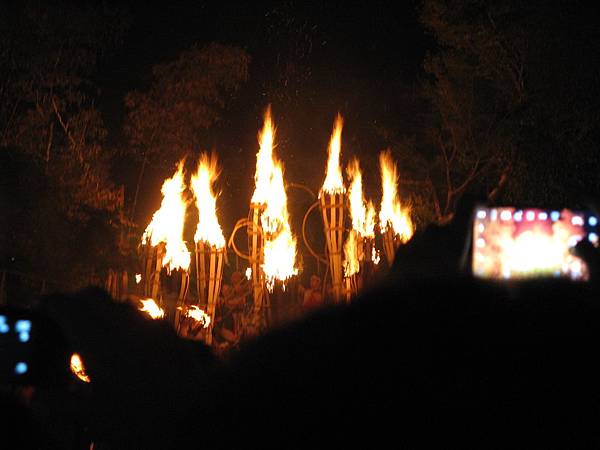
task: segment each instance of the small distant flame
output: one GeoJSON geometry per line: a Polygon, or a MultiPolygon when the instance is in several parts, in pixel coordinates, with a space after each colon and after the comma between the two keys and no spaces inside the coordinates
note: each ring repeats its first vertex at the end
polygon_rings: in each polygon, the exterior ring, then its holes
{"type": "Polygon", "coordinates": [[[153,319],[160,319],[164,317],[165,313],[163,309],[159,307],[153,299],[149,298],[140,300],[143,306],[138,309],[144,312],[153,319]]]}
{"type": "Polygon", "coordinates": [[[141,282],[142,276],[141,274],[136,274],[135,276],[135,280],[136,284],[139,284],[141,282]]]}
{"type": "Polygon", "coordinates": [[[78,353],[72,353],[70,360],[70,368],[71,372],[75,375],[82,381],[86,383],[90,383],[91,379],[87,374],[82,360],[78,353]]]}
{"type": "Polygon", "coordinates": [[[378,265],[380,261],[380,255],[379,250],[376,250],[374,246],[372,249],[371,256],[371,261],[376,265],[378,265]]]}
{"type": "Polygon", "coordinates": [[[190,254],[183,239],[183,233],[187,204],[183,196],[185,188],[183,169],[184,162],[180,161],[177,169],[172,178],[165,180],[161,190],[163,197],[160,209],[155,212],[151,222],[147,227],[142,237],[142,242],[155,246],[164,241],[166,254],[163,259],[163,265],[169,272],[176,269],[188,270],[191,259],[190,254]]]}
{"type": "Polygon", "coordinates": [[[212,188],[212,184],[216,179],[218,175],[217,162],[216,157],[210,157],[204,152],[200,158],[197,173],[192,175],[191,180],[191,187],[195,197],[199,216],[197,227],[194,238],[195,242],[203,241],[217,248],[223,248],[225,245],[225,239],[216,214],[216,197],[213,192],[212,188]]]}
{"type": "Polygon", "coordinates": [[[202,328],[207,328],[210,326],[211,320],[210,316],[204,311],[197,306],[193,305],[188,307],[186,312],[186,316],[193,319],[202,324],[202,328]]]}
{"type": "Polygon", "coordinates": [[[380,213],[379,212],[380,226],[382,232],[391,226],[395,234],[399,237],[402,242],[405,242],[411,238],[414,232],[414,227],[407,208],[402,208],[397,194],[398,175],[396,166],[392,158],[390,149],[380,153],[380,164],[382,184],[382,199],[380,213]]]}
{"type": "Polygon", "coordinates": [[[336,118],[333,131],[330,140],[328,150],[328,157],[326,177],[321,190],[328,193],[343,193],[345,190],[340,163],[341,143],[341,136],[343,125],[343,118],[338,114],[336,118]]]}
{"type": "Polygon", "coordinates": [[[251,280],[252,272],[252,268],[250,267],[248,267],[245,272],[245,277],[246,275],[247,280],[251,280]]]}

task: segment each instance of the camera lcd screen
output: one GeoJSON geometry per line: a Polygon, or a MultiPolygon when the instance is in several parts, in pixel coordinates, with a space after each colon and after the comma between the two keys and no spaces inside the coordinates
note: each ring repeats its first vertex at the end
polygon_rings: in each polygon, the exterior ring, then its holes
{"type": "Polygon", "coordinates": [[[562,277],[584,281],[588,279],[588,270],[584,261],[572,254],[571,250],[581,239],[588,239],[593,245],[598,245],[598,218],[589,213],[567,210],[519,209],[512,207],[499,207],[497,208],[478,208],[475,213],[473,227],[473,252],[472,267],[474,275],[484,278],[499,279],[514,279],[534,277],[562,277]]]}

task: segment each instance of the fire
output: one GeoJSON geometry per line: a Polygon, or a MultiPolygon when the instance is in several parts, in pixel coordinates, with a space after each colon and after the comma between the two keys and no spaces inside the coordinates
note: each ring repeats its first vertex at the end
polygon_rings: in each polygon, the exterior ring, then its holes
{"type": "Polygon", "coordinates": [[[138,274],[135,275],[135,280],[136,284],[139,284],[140,283],[142,279],[142,275],[138,273],[138,274]]]}
{"type": "Polygon", "coordinates": [[[212,185],[218,176],[217,162],[216,157],[209,157],[206,153],[202,153],[199,163],[197,173],[192,175],[191,180],[191,187],[195,197],[199,216],[197,227],[194,238],[195,242],[203,241],[217,248],[223,248],[225,245],[225,239],[216,214],[216,197],[213,192],[212,185]]]}
{"type": "Polygon", "coordinates": [[[154,300],[150,298],[140,300],[143,306],[138,309],[148,314],[152,319],[160,319],[164,317],[165,313],[163,309],[158,306],[154,300]]]}
{"type": "Polygon", "coordinates": [[[271,291],[275,279],[284,281],[299,272],[295,266],[296,252],[296,241],[291,231],[289,223],[289,216],[287,208],[287,198],[284,185],[282,167],[278,162],[273,171],[270,190],[271,194],[261,218],[261,222],[265,235],[263,268],[267,282],[267,286],[271,291]]]}
{"type": "Polygon", "coordinates": [[[378,265],[380,261],[380,255],[379,250],[376,250],[375,247],[372,247],[371,257],[371,261],[376,265],[378,265]]]}
{"type": "Polygon", "coordinates": [[[258,137],[260,145],[259,151],[257,155],[255,178],[255,190],[251,200],[254,203],[261,204],[265,204],[269,198],[272,173],[274,168],[273,153],[273,149],[275,129],[272,122],[271,115],[271,109],[269,105],[265,113],[263,128],[259,133],[258,137]]]}
{"type": "Polygon", "coordinates": [[[251,202],[264,204],[265,208],[261,215],[261,224],[264,234],[264,263],[262,267],[264,271],[268,289],[272,290],[274,283],[276,279],[284,281],[292,276],[297,274],[298,270],[295,266],[296,252],[296,241],[290,229],[286,195],[283,177],[283,165],[273,157],[273,152],[275,129],[271,117],[270,107],[266,111],[263,129],[259,134],[260,149],[257,155],[257,162],[255,178],[256,188],[251,202]]]}
{"type": "Polygon", "coordinates": [[[210,316],[204,311],[197,306],[193,305],[188,307],[186,312],[186,316],[195,320],[201,323],[203,328],[207,328],[210,326],[211,320],[210,316]]]}
{"type": "Polygon", "coordinates": [[[87,374],[82,360],[78,353],[72,353],[70,360],[70,368],[71,372],[75,375],[82,381],[88,383],[92,380],[90,378],[87,374]]]}
{"type": "Polygon", "coordinates": [[[402,242],[405,242],[412,237],[414,230],[412,221],[409,215],[409,210],[402,207],[398,198],[397,187],[398,179],[397,168],[392,158],[390,150],[380,152],[380,164],[382,184],[382,197],[380,213],[379,212],[380,227],[382,232],[391,226],[395,234],[399,237],[402,242]]]}
{"type": "Polygon", "coordinates": [[[362,235],[366,234],[366,208],[363,194],[362,175],[359,162],[357,158],[353,158],[347,169],[347,176],[352,181],[348,190],[348,194],[350,205],[350,212],[352,223],[352,229],[362,235]]]}
{"type": "Polygon", "coordinates": [[[336,118],[333,131],[330,140],[328,151],[328,157],[326,177],[322,187],[322,191],[329,193],[343,193],[345,189],[342,176],[342,172],[340,164],[341,142],[341,136],[343,125],[343,118],[338,114],[336,118]]]}
{"type": "Polygon", "coordinates": [[[183,237],[183,233],[187,204],[183,196],[185,188],[183,169],[184,162],[180,160],[177,170],[172,177],[164,181],[161,191],[163,198],[160,209],[154,213],[152,220],[146,229],[142,237],[142,243],[149,242],[151,246],[156,246],[161,242],[165,243],[165,254],[162,264],[169,272],[176,269],[188,270],[191,258],[183,237]]]}
{"type": "Polygon", "coordinates": [[[246,279],[250,281],[251,280],[252,272],[252,268],[250,267],[248,267],[245,272],[246,279]]]}
{"type": "Polygon", "coordinates": [[[365,223],[364,236],[368,238],[374,238],[375,236],[376,213],[375,208],[373,203],[370,199],[367,205],[367,209],[365,223]]]}

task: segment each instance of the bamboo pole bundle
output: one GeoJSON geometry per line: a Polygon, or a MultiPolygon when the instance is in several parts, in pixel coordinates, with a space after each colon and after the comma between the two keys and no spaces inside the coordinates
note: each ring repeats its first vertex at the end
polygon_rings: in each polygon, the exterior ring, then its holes
{"type": "Polygon", "coordinates": [[[210,325],[204,331],[205,341],[208,345],[212,345],[212,339],[213,325],[215,321],[215,313],[223,277],[223,263],[226,250],[225,247],[218,248],[203,241],[200,241],[196,243],[197,278],[203,280],[197,284],[200,290],[198,291],[199,305],[210,317],[210,325]]]}
{"type": "Polygon", "coordinates": [[[342,256],[343,240],[345,195],[343,192],[339,193],[334,192],[332,193],[321,191],[319,199],[321,208],[326,239],[334,300],[336,303],[341,301],[343,288],[342,283],[343,275],[342,256]]]}
{"type": "Polygon", "coordinates": [[[361,268],[360,271],[361,274],[359,288],[361,291],[364,287],[368,286],[373,275],[375,264],[373,260],[373,254],[375,250],[375,241],[373,237],[366,237],[362,239],[363,253],[363,257],[360,263],[361,268]]]}
{"type": "Polygon", "coordinates": [[[156,248],[151,246],[149,242],[143,245],[143,257],[142,266],[144,271],[143,274],[143,295],[149,298],[152,284],[153,268],[153,259],[155,255],[156,248]]]}
{"type": "MultiPolygon", "coordinates": [[[[174,326],[178,333],[180,332],[182,319],[182,311],[184,310],[185,302],[189,288],[190,279],[188,270],[184,270],[178,269],[177,271],[181,273],[180,284],[179,292],[173,318],[174,322],[174,326]]],[[[175,276],[172,273],[171,276],[175,276]]]]}
{"type": "Polygon", "coordinates": [[[163,259],[165,255],[165,244],[161,242],[156,246],[151,246],[149,243],[145,245],[144,258],[145,273],[144,274],[144,296],[158,300],[158,296],[160,292],[160,275],[163,265],[163,259]]]}
{"type": "Polygon", "coordinates": [[[266,206],[263,204],[250,203],[249,224],[247,228],[249,243],[250,262],[253,297],[254,320],[257,328],[262,329],[266,326],[269,318],[268,303],[265,286],[265,280],[262,266],[264,262],[264,239],[260,216],[266,206]]]}
{"type": "Polygon", "coordinates": [[[352,299],[356,296],[359,291],[359,278],[358,274],[355,274],[344,278],[344,294],[346,302],[350,303],[352,299]]]}

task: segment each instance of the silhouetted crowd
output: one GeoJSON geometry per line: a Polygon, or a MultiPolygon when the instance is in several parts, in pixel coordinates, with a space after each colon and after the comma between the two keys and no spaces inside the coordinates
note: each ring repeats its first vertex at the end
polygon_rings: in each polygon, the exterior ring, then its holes
{"type": "MultiPolygon", "coordinates": [[[[241,343],[237,351],[218,357],[200,342],[179,338],[167,324],[146,319],[130,305],[114,302],[99,290],[45,297],[38,309],[60,325],[68,342],[81,354],[92,381],[88,384],[77,382],[66,388],[37,388],[21,397],[20,408],[6,402],[8,436],[22,438],[21,445],[1,448],[72,448],[93,441],[96,449],[180,449],[443,448],[597,448],[600,444],[600,372],[595,361],[600,334],[597,250],[583,244],[577,248],[590,267],[591,279],[588,283],[551,279],[494,282],[475,278],[469,274],[469,215],[461,212],[450,225],[428,227],[399,249],[388,277],[349,304],[318,307],[321,279],[312,279],[301,300],[309,313],[241,343]]],[[[243,324],[248,286],[237,274],[224,286],[219,341],[239,340],[237,327],[243,324]]]]}

